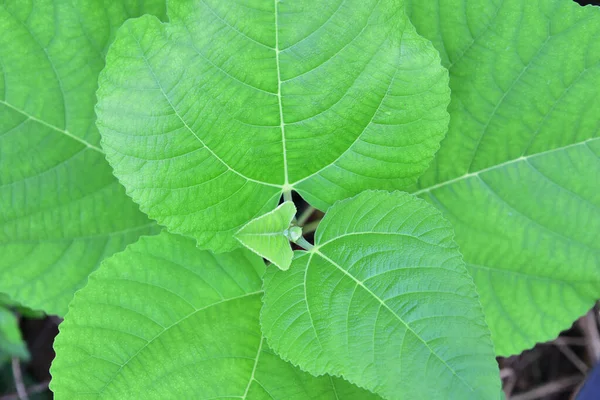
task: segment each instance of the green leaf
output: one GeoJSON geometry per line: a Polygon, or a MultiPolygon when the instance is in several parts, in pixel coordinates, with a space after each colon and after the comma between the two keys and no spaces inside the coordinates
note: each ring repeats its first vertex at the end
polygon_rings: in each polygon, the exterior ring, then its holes
{"type": "Polygon", "coordinates": [[[501,355],[516,354],[538,342],[552,339],[593,305],[600,292],[600,189],[600,123],[595,109],[600,93],[600,8],[582,7],[569,0],[494,0],[442,0],[437,2],[412,2],[412,19],[421,33],[434,42],[451,74],[452,101],[449,107],[451,118],[449,132],[432,166],[419,182],[416,193],[438,207],[453,224],[457,242],[478,288],[497,352],[501,355]]]}
{"type": "Polygon", "coordinates": [[[282,270],[287,270],[292,262],[293,252],[290,245],[290,241],[296,241],[302,234],[301,228],[296,226],[292,227],[291,224],[296,212],[296,208],[293,203],[288,201],[284,203],[274,210],[251,221],[240,229],[235,236],[243,245],[257,254],[271,262],[282,270]]]}
{"type": "Polygon", "coordinates": [[[298,252],[289,271],[283,272],[269,267],[265,277],[265,296],[261,319],[263,331],[273,349],[285,359],[314,374],[329,373],[339,375],[358,385],[376,392],[389,399],[481,399],[496,398],[500,388],[497,367],[489,334],[474,286],[452,237],[453,233],[450,225],[434,207],[408,194],[368,191],[332,206],[316,231],[315,246],[310,252],[298,252]]]}
{"type": "Polygon", "coordinates": [[[104,64],[104,55],[116,29],[126,18],[149,12],[164,15],[165,1],[111,0],[6,0],[0,2],[0,251],[0,290],[26,306],[56,314],[64,314],[74,292],[83,285],[89,273],[97,267],[102,259],[122,249],[140,236],[157,230],[128,197],[113,175],[99,146],[100,137],[95,125],[94,106],[98,75],[104,64]]]}
{"type": "Polygon", "coordinates": [[[19,314],[24,317],[32,319],[38,319],[45,318],[46,313],[40,310],[34,310],[27,307],[23,306],[18,302],[12,299],[4,293],[0,293],[0,307],[12,308],[19,314]]]}
{"type": "Polygon", "coordinates": [[[311,204],[323,210],[336,201],[370,188],[395,189],[409,187],[429,164],[447,127],[449,94],[446,71],[440,66],[439,56],[429,42],[419,37],[406,17],[400,0],[355,0],[328,2],[313,0],[236,2],[181,0],[168,3],[169,23],[162,24],[155,18],[145,17],[126,24],[119,32],[107,58],[107,66],[100,78],[97,109],[103,146],[115,173],[142,210],[172,231],[196,238],[200,247],[222,252],[239,246],[233,235],[247,222],[275,208],[281,195],[295,189],[311,204]]]}
{"type": "Polygon", "coordinates": [[[0,305],[0,363],[6,358],[18,357],[25,360],[29,359],[29,353],[26,344],[23,342],[17,319],[12,311],[0,305]]]}
{"type": "Polygon", "coordinates": [[[300,400],[311,399],[376,399],[376,397],[337,378],[324,377],[314,378],[280,359],[268,347],[261,333],[259,322],[262,292],[260,284],[265,265],[260,258],[246,250],[217,255],[197,249],[193,240],[166,233],[152,237],[143,237],[135,244],[104,262],[100,269],[90,276],[89,284],[75,296],[55,343],[57,355],[51,370],[53,378],[51,385],[57,399],[214,399],[219,398],[300,400]]]}

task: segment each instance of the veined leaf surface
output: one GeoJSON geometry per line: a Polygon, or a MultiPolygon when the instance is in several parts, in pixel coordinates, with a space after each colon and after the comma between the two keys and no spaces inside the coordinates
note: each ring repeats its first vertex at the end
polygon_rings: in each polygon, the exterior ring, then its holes
{"type": "Polygon", "coordinates": [[[452,237],[453,233],[450,225],[434,207],[410,194],[367,191],[353,198],[337,203],[331,207],[316,231],[315,247],[309,252],[298,252],[288,272],[269,267],[265,277],[265,296],[261,319],[263,331],[273,349],[285,359],[314,374],[329,373],[339,375],[388,399],[497,399],[500,388],[497,366],[491,341],[474,286],[452,237]]]}
{"type": "Polygon", "coordinates": [[[218,255],[196,249],[194,240],[166,233],[143,239],[104,262],[100,269],[91,275],[89,284],[77,294],[63,323],[55,345],[57,357],[52,366],[53,379],[51,385],[57,399],[172,399],[321,400],[376,400],[380,398],[341,379],[327,376],[314,377],[283,361],[269,349],[262,335],[259,324],[264,266],[262,259],[245,249],[218,255]]]}
{"type": "Polygon", "coordinates": [[[196,238],[200,247],[222,252],[240,246],[233,236],[246,222],[275,208],[282,193],[296,190],[315,207],[325,209],[338,200],[370,188],[395,189],[409,187],[429,164],[447,127],[447,73],[440,65],[439,57],[429,42],[418,36],[404,13],[403,3],[398,0],[303,1],[250,1],[183,0],[168,2],[169,24],[147,17],[125,24],[107,57],[107,66],[100,78],[98,113],[103,147],[116,174],[142,210],[175,232],[196,238]]]}
{"type": "Polygon", "coordinates": [[[112,173],[99,144],[100,136],[95,126],[94,106],[98,75],[104,64],[104,54],[117,29],[127,17],[150,13],[162,16],[165,12],[165,0],[77,0],[69,1],[47,0],[7,0],[0,3],[0,274],[0,290],[24,305],[53,314],[64,314],[75,290],[82,286],[89,273],[97,267],[102,259],[122,249],[142,234],[150,234],[157,229],[128,197],[112,173]]]}
{"type": "Polygon", "coordinates": [[[497,352],[501,355],[517,354],[539,342],[551,339],[589,309],[600,295],[600,143],[600,119],[596,106],[600,97],[600,8],[582,7],[570,0],[442,0],[437,2],[412,2],[411,16],[420,33],[432,40],[450,71],[452,99],[449,109],[451,116],[449,132],[431,167],[419,181],[416,193],[439,208],[453,224],[457,242],[478,288],[497,352]]]}

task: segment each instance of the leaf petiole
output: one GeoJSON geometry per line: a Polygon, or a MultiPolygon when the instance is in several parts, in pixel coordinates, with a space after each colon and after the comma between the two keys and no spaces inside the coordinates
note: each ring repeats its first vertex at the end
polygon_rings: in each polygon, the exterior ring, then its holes
{"type": "Polygon", "coordinates": [[[291,190],[284,190],[283,193],[284,202],[293,202],[292,197],[291,190]]]}
{"type": "Polygon", "coordinates": [[[295,245],[296,244],[302,248],[307,251],[311,251],[314,247],[312,244],[307,241],[304,237],[301,237],[295,241],[295,245]]]}

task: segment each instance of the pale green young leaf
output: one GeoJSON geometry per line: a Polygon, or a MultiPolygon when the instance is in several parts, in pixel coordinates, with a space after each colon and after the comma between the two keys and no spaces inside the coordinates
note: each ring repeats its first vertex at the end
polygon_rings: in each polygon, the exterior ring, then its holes
{"type": "Polygon", "coordinates": [[[105,261],[99,270],[91,275],[88,285],[75,296],[55,343],[57,355],[51,370],[53,377],[51,387],[57,399],[174,399],[321,400],[375,400],[379,398],[340,379],[327,376],[316,378],[283,361],[269,349],[260,329],[259,320],[262,293],[261,280],[265,268],[262,259],[246,250],[217,255],[197,249],[193,240],[165,233],[152,237],[144,237],[124,251],[105,261]]]}
{"type": "Polygon", "coordinates": [[[498,370],[490,337],[474,286],[453,240],[451,226],[434,207],[410,194],[367,191],[351,199],[340,202],[331,207],[316,232],[315,246],[310,252],[298,252],[289,271],[284,272],[269,267],[265,276],[265,294],[261,325],[271,347],[285,359],[314,374],[329,373],[339,375],[388,399],[496,399],[500,388],[498,370]]]}
{"type": "Polygon", "coordinates": [[[290,241],[296,241],[301,235],[301,228],[296,226],[292,227],[292,221],[296,213],[296,208],[293,202],[286,201],[274,210],[251,221],[240,229],[235,236],[243,245],[262,257],[268,260],[282,270],[287,270],[292,262],[293,252],[290,245],[290,241]]]}
{"type": "Polygon", "coordinates": [[[453,224],[461,251],[478,288],[497,352],[501,355],[516,354],[538,342],[550,340],[591,307],[600,295],[600,146],[600,120],[596,107],[600,94],[600,8],[581,7],[571,0],[441,0],[434,2],[411,1],[411,16],[420,33],[432,40],[450,71],[452,95],[450,128],[435,161],[419,182],[416,193],[439,208],[453,224]]]}
{"type": "Polygon", "coordinates": [[[104,65],[104,54],[116,30],[126,18],[150,12],[163,17],[165,10],[165,0],[71,0],[6,0],[0,2],[0,274],[0,290],[24,305],[54,314],[64,314],[74,292],[83,285],[88,274],[97,267],[102,259],[122,249],[141,235],[155,232],[154,226],[129,198],[113,175],[99,146],[100,137],[95,125],[94,105],[98,74],[104,65]]]}
{"type": "Polygon", "coordinates": [[[449,94],[446,71],[440,66],[439,56],[429,42],[418,36],[407,18],[401,0],[355,0],[326,2],[314,0],[229,2],[213,0],[184,0],[168,2],[169,23],[161,23],[155,18],[141,18],[124,25],[109,53],[107,66],[100,78],[97,110],[103,146],[115,173],[142,210],[172,231],[196,238],[200,247],[222,252],[240,246],[233,236],[246,222],[275,208],[282,193],[296,190],[314,206],[323,210],[334,202],[370,188],[396,189],[409,187],[429,164],[447,127],[449,94]]]}

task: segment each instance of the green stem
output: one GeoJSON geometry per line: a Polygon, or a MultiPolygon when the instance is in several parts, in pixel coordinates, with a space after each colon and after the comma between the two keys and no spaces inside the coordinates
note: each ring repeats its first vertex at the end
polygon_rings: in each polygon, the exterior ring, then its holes
{"type": "Polygon", "coordinates": [[[313,232],[316,231],[317,228],[321,220],[316,220],[303,226],[303,234],[305,235],[313,232]]]}
{"type": "Polygon", "coordinates": [[[315,247],[307,241],[304,237],[300,237],[295,243],[302,248],[307,251],[310,251],[315,247]]]}
{"type": "Polygon", "coordinates": [[[299,226],[303,226],[316,210],[314,207],[310,206],[305,210],[304,210],[300,216],[298,218],[297,223],[299,226]]]}
{"type": "Polygon", "coordinates": [[[292,196],[291,191],[284,191],[283,193],[283,197],[285,202],[292,202],[292,196]]]}

